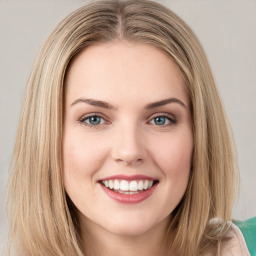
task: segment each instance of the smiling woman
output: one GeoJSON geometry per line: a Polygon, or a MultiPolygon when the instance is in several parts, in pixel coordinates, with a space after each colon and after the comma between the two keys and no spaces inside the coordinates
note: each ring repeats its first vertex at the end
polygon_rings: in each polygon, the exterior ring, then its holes
{"type": "MultiPolygon", "coordinates": [[[[131,236],[135,237],[142,236],[145,244],[151,241],[149,245],[135,252],[144,255],[157,255],[160,250],[159,243],[162,239],[169,221],[168,217],[181,200],[186,190],[190,174],[193,145],[192,127],[189,103],[181,73],[174,62],[164,53],[150,45],[135,43],[130,43],[123,40],[117,42],[103,43],[88,47],[77,56],[69,67],[66,82],[66,100],[63,142],[63,158],[64,182],[67,193],[78,210],[77,217],[80,224],[91,236],[97,249],[92,255],[100,255],[104,252],[110,255],[112,250],[120,251],[127,241],[131,242],[131,236]],[[109,241],[115,241],[117,236],[124,241],[122,246],[113,245],[109,241]],[[97,98],[97,100],[78,100],[82,97],[97,98]],[[101,238],[101,233],[108,233],[105,239],[101,238]]],[[[84,251],[90,251],[84,242],[84,251]]]]}
{"type": "Polygon", "coordinates": [[[236,185],[236,164],[225,115],[202,47],[189,27],[170,10],[155,2],[143,0],[104,0],[93,2],[79,9],[63,20],[48,38],[37,59],[29,81],[18,131],[12,165],[13,172],[9,184],[11,227],[9,246],[14,245],[18,255],[47,255],[80,256],[84,255],[125,256],[143,255],[147,256],[186,255],[249,255],[242,234],[232,222],[231,214],[236,185]]]}

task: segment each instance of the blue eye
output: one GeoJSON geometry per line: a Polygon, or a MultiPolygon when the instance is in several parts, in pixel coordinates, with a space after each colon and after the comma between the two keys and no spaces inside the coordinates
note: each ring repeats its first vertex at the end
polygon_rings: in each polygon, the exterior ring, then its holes
{"type": "Polygon", "coordinates": [[[96,126],[104,123],[104,119],[102,117],[95,115],[87,117],[86,117],[81,120],[81,122],[86,124],[90,126],[96,126]]]}
{"type": "Polygon", "coordinates": [[[176,123],[176,120],[175,119],[168,116],[160,115],[155,117],[149,122],[151,123],[158,126],[164,126],[171,125],[176,123]]]}
{"type": "Polygon", "coordinates": [[[155,124],[158,125],[165,125],[167,120],[166,119],[168,118],[160,116],[158,117],[156,117],[153,119],[155,124]]]}

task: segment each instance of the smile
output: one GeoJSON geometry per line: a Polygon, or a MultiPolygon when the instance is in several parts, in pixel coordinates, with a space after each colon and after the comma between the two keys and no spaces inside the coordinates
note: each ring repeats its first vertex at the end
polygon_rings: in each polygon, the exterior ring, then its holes
{"type": "Polygon", "coordinates": [[[143,201],[152,195],[159,181],[153,179],[140,176],[125,177],[121,176],[116,177],[106,178],[98,183],[101,183],[102,188],[107,195],[111,198],[120,203],[130,203],[130,204],[142,202],[143,201]]]}
{"type": "Polygon", "coordinates": [[[116,179],[114,180],[106,180],[102,181],[102,183],[105,187],[110,189],[113,190],[118,193],[131,194],[139,193],[142,191],[147,190],[153,186],[154,182],[153,180],[131,180],[133,181],[121,180],[116,179]]]}

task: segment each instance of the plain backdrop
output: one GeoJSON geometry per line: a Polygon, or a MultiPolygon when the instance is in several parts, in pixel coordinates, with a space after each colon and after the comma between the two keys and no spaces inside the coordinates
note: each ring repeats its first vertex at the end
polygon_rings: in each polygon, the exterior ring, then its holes
{"type": "MultiPolygon", "coordinates": [[[[241,178],[240,196],[234,209],[234,218],[243,220],[251,217],[256,216],[256,14],[256,0],[163,0],[158,2],[163,3],[184,19],[192,28],[199,38],[206,52],[229,119],[232,126],[237,147],[241,178]]],[[[19,113],[26,87],[26,83],[36,56],[45,39],[61,19],[78,7],[82,6],[87,1],[71,0],[0,0],[0,118],[1,122],[0,129],[0,250],[6,243],[6,221],[4,213],[4,194],[8,177],[8,166],[13,146],[19,113]]]]}

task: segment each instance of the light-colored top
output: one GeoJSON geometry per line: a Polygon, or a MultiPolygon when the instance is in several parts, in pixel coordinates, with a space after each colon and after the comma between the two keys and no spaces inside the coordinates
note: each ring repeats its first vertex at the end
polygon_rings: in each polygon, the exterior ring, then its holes
{"type": "MultiPolygon", "coordinates": [[[[220,253],[221,256],[250,256],[250,254],[246,245],[246,243],[241,231],[240,230],[236,225],[231,222],[229,222],[230,226],[229,230],[227,232],[226,236],[231,238],[227,241],[225,241],[221,242],[220,253]]],[[[214,256],[218,255],[217,250],[215,249],[210,251],[206,254],[203,256],[214,256]]]]}

